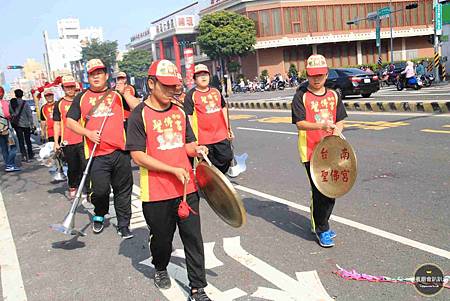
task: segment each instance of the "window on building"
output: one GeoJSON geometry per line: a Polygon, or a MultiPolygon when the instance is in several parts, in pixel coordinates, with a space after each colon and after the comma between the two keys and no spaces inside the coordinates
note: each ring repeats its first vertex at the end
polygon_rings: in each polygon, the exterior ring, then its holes
{"type": "Polygon", "coordinates": [[[262,10],[261,12],[260,10],[261,26],[261,36],[270,36],[271,34],[271,29],[270,22],[271,24],[270,17],[270,11],[268,10],[262,10]]]}
{"type": "Polygon", "coordinates": [[[249,12],[248,15],[248,17],[254,21],[257,33],[258,38],[260,35],[259,23],[258,16],[258,12],[249,12]]]}
{"type": "Polygon", "coordinates": [[[284,33],[287,34],[291,34],[292,32],[291,22],[290,8],[285,8],[283,9],[284,27],[284,33]]]}
{"type": "MultiPolygon", "coordinates": [[[[401,13],[396,13],[394,18],[397,26],[404,26],[404,16],[403,12],[399,12],[401,13]]],[[[404,3],[396,3],[394,7],[398,10],[403,9],[404,3]]]]}
{"type": "Polygon", "coordinates": [[[333,6],[327,6],[325,7],[326,15],[326,31],[331,31],[335,30],[334,21],[333,6]]]}
{"type": "MultiPolygon", "coordinates": [[[[365,5],[363,4],[357,4],[359,5],[354,5],[355,8],[357,8],[357,17],[360,18],[366,18],[365,5]]],[[[359,23],[359,28],[362,29],[368,28],[367,27],[367,21],[366,21],[359,23]]]]}
{"type": "Polygon", "coordinates": [[[346,25],[347,20],[351,20],[352,18],[350,14],[350,7],[347,5],[342,5],[342,20],[346,27],[344,28],[347,29],[349,28],[348,25],[346,25]]]}
{"type": "Polygon", "coordinates": [[[302,7],[301,9],[300,7],[300,18],[301,16],[300,23],[301,31],[305,33],[309,31],[309,25],[308,10],[306,7],[302,7]]]}
{"type": "Polygon", "coordinates": [[[348,20],[343,20],[342,15],[342,9],[341,11],[342,6],[338,5],[333,7],[332,8],[334,12],[335,21],[334,22],[335,26],[335,30],[342,30],[343,28],[343,23],[344,23],[348,20]]]}
{"type": "Polygon", "coordinates": [[[317,7],[311,7],[313,6],[309,7],[309,12],[310,28],[310,32],[316,32],[318,31],[317,16],[317,7]]]}
{"type": "Polygon", "coordinates": [[[185,18],[183,17],[179,17],[178,20],[178,26],[183,27],[185,26],[185,18]]]}
{"type": "Polygon", "coordinates": [[[273,26],[274,34],[275,35],[281,35],[282,33],[282,28],[281,13],[281,9],[277,8],[278,9],[272,9],[273,26]]]}
{"type": "Polygon", "coordinates": [[[174,21],[172,18],[170,21],[171,28],[174,28],[174,21]]]}
{"type": "Polygon", "coordinates": [[[301,23],[302,21],[300,15],[300,9],[302,9],[298,7],[295,7],[291,8],[292,23],[293,33],[299,33],[301,30],[301,23]]]}
{"type": "Polygon", "coordinates": [[[325,28],[326,24],[325,23],[325,17],[326,19],[325,12],[325,7],[323,6],[318,6],[317,9],[317,30],[318,32],[322,32],[326,31],[325,28]]]}
{"type": "Polygon", "coordinates": [[[189,26],[193,26],[193,18],[191,17],[186,17],[186,25],[189,26]]]}

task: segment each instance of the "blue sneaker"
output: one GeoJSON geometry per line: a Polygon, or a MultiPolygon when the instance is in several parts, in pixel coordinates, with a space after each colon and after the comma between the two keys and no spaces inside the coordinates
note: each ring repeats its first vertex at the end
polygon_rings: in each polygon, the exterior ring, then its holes
{"type": "Polygon", "coordinates": [[[329,231],[328,229],[329,235],[330,233],[330,238],[334,239],[336,236],[336,232],[330,229],[329,231]]]}
{"type": "Polygon", "coordinates": [[[332,247],[334,246],[334,242],[330,235],[329,231],[326,231],[319,234],[316,234],[316,237],[317,235],[319,245],[323,247],[332,247]]]}
{"type": "MultiPolygon", "coordinates": [[[[337,236],[335,231],[334,231],[330,229],[330,230],[327,231],[330,233],[330,236],[332,239],[336,237],[337,236]]],[[[315,230],[311,229],[311,233],[315,235],[316,234],[315,230]]]]}

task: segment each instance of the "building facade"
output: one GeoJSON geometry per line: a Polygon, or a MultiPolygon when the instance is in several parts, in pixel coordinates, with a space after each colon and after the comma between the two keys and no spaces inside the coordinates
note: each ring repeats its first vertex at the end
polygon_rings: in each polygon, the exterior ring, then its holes
{"type": "MultiPolygon", "coordinates": [[[[384,0],[368,0],[364,1],[350,0],[332,1],[326,0],[291,1],[245,0],[210,0],[208,6],[200,11],[200,16],[218,11],[227,10],[238,12],[255,21],[257,32],[257,42],[255,46],[256,52],[239,59],[242,66],[242,72],[249,77],[260,75],[262,70],[267,70],[271,76],[277,73],[287,74],[290,64],[294,64],[300,71],[304,70],[307,57],[312,54],[319,53],[326,57],[330,66],[335,67],[341,67],[376,63],[378,58],[378,51],[375,41],[375,21],[363,21],[356,25],[347,26],[347,21],[366,17],[369,13],[390,5],[390,1],[384,0]]],[[[394,47],[390,50],[390,29],[389,18],[383,19],[381,23],[381,55],[383,62],[389,62],[391,50],[393,53],[394,61],[433,56],[433,46],[428,42],[429,36],[433,34],[433,0],[418,0],[418,8],[408,10],[404,8],[412,1],[404,0],[392,0],[392,7],[399,12],[392,13],[392,20],[394,47]]]]}
{"type": "Polygon", "coordinates": [[[80,26],[79,20],[74,18],[70,18],[66,19],[57,20],[58,35],[58,39],[49,39],[47,31],[44,31],[44,37],[45,49],[44,60],[48,78],[51,80],[58,76],[66,74],[71,74],[71,62],[80,60],[82,47],[86,45],[90,41],[94,39],[103,40],[103,32],[102,28],[96,28],[92,27],[83,29],[80,26]]]}

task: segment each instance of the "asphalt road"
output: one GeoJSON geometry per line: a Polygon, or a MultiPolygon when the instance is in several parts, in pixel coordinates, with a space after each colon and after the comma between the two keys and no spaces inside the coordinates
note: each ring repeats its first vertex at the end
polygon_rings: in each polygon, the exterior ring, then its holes
{"type": "MultiPolygon", "coordinates": [[[[450,85],[446,84],[439,84],[416,91],[412,89],[408,89],[398,92],[394,86],[384,87],[377,92],[373,94],[368,98],[364,98],[361,96],[347,96],[345,100],[374,100],[381,101],[385,100],[394,101],[428,101],[433,100],[446,101],[450,101],[450,85]]],[[[237,93],[232,95],[227,99],[234,101],[257,100],[269,100],[274,101],[291,100],[295,92],[294,88],[289,88],[282,91],[271,91],[251,93],[237,93]]]]}
{"type": "MultiPolygon", "coordinates": [[[[450,300],[450,290],[446,289],[434,298],[421,297],[411,285],[344,280],[333,273],[339,266],[362,273],[395,277],[412,277],[416,268],[423,263],[434,263],[441,267],[446,275],[450,274],[449,206],[450,178],[450,117],[446,115],[435,116],[424,114],[350,114],[344,134],[356,151],[358,159],[358,178],[351,192],[337,200],[331,225],[337,233],[336,246],[330,249],[322,249],[310,233],[309,214],[305,211],[309,204],[309,186],[304,169],[300,164],[296,147],[297,137],[287,111],[235,111],[231,113],[236,136],[235,149],[236,154],[248,153],[247,172],[232,180],[246,205],[248,221],[242,229],[231,228],[218,219],[204,201],[201,207],[203,235],[206,246],[208,289],[213,292],[214,300],[329,300],[333,298],[337,300],[450,300]]],[[[48,224],[62,221],[70,205],[64,195],[66,188],[64,184],[50,184],[52,177],[47,168],[35,163],[25,164],[22,172],[14,174],[0,174],[2,193],[16,249],[25,291],[29,300],[171,300],[185,300],[186,283],[182,251],[175,251],[169,273],[177,280],[170,291],[158,291],[152,283],[153,268],[148,265],[147,231],[140,215],[137,197],[133,197],[133,230],[136,236],[123,242],[116,234],[113,226],[116,222],[112,208],[109,227],[100,235],[92,234],[89,223],[89,204],[80,207],[76,219],[77,227],[86,229],[87,237],[70,237],[49,231],[48,224]]],[[[15,271],[1,266],[2,293],[11,292],[11,278],[15,271]]],[[[183,247],[177,235],[173,248],[183,247]]],[[[139,185],[135,168],[135,185],[139,185]]]]}

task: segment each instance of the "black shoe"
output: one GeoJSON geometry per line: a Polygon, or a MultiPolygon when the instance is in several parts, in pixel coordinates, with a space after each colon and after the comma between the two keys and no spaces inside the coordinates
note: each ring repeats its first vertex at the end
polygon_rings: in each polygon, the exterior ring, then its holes
{"type": "Polygon", "coordinates": [[[128,227],[122,227],[117,230],[118,235],[122,237],[124,239],[129,239],[133,237],[134,237],[134,236],[131,231],[130,231],[128,227]]]}
{"type": "Polygon", "coordinates": [[[191,289],[191,291],[188,301],[212,301],[206,294],[203,288],[199,288],[194,292],[193,293],[191,289]]]}
{"type": "Polygon", "coordinates": [[[171,286],[171,281],[168,274],[167,270],[164,270],[160,271],[156,271],[154,278],[154,285],[160,289],[169,289],[171,286]]]}

